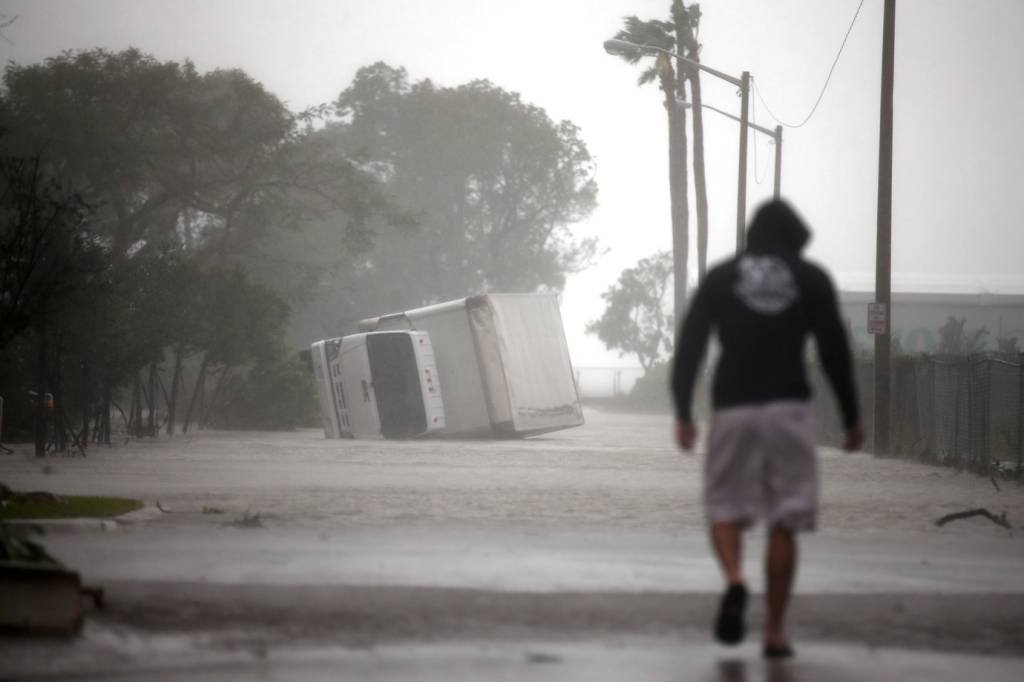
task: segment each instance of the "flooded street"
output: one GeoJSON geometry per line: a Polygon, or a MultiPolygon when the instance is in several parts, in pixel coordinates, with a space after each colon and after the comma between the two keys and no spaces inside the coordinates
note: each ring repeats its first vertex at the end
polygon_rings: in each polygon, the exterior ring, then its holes
{"type": "MultiPolygon", "coordinates": [[[[791,622],[799,657],[792,665],[797,677],[770,677],[756,650],[761,598],[753,601],[751,642],[734,651],[712,646],[708,629],[721,583],[704,535],[699,488],[701,457],[678,452],[671,443],[668,417],[590,412],[585,427],[521,441],[325,441],[320,432],[270,433],[208,432],[91,451],[88,457],[33,460],[24,449],[0,459],[0,480],[15,489],[132,496],[144,499],[148,507],[114,523],[79,521],[50,524],[46,544],[55,555],[107,590],[108,608],[92,614],[76,643],[0,641],[0,660],[16,680],[75,673],[99,680],[116,668],[152,679],[173,679],[176,666],[198,666],[213,679],[242,679],[257,668],[269,679],[371,678],[478,679],[494,675],[502,679],[623,679],[622,670],[648,670],[647,679],[669,679],[684,668],[691,679],[816,679],[827,668],[832,679],[947,679],[920,671],[955,673],[1012,670],[1024,655],[1024,536],[979,517],[935,527],[941,515],[978,507],[1005,514],[1014,527],[1024,523],[1024,488],[946,469],[824,449],[821,531],[805,538],[791,622]]],[[[761,533],[754,530],[745,559],[749,582],[759,594],[761,533]]]]}
{"type": "MultiPolygon", "coordinates": [[[[258,512],[273,527],[295,529],[405,528],[474,525],[540,530],[553,528],[656,531],[669,534],[703,530],[700,494],[701,455],[679,452],[671,441],[671,419],[658,415],[633,415],[588,411],[585,426],[525,440],[436,440],[390,441],[326,440],[318,429],[287,433],[199,432],[89,451],[88,457],[51,457],[40,464],[21,446],[15,456],[0,457],[0,473],[8,484],[19,489],[45,489],[60,493],[85,493],[134,496],[169,512],[153,516],[159,528],[213,524],[258,512]],[[202,514],[203,507],[225,512],[221,515],[202,514]]],[[[1003,537],[1006,533],[982,518],[935,529],[932,522],[943,514],[980,506],[1024,520],[1024,489],[1005,482],[998,488],[989,480],[955,470],[822,448],[823,503],[820,536],[904,531],[944,536],[1003,537]]]]}

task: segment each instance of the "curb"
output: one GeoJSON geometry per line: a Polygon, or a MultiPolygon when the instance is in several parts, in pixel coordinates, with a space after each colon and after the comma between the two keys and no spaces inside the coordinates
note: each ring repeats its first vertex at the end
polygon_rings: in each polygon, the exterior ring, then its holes
{"type": "Polygon", "coordinates": [[[13,525],[29,525],[43,528],[45,532],[72,533],[93,530],[113,531],[121,527],[150,521],[162,515],[161,511],[155,506],[147,504],[142,508],[116,516],[100,518],[96,517],[45,519],[13,519],[4,522],[13,525]]]}

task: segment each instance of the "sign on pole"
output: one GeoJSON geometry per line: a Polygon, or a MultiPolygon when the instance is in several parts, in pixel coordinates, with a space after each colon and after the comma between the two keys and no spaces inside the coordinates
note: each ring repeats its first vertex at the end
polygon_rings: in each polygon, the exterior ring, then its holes
{"type": "Polygon", "coordinates": [[[888,321],[888,317],[886,303],[868,303],[867,318],[867,329],[870,334],[885,334],[887,329],[888,321]]]}

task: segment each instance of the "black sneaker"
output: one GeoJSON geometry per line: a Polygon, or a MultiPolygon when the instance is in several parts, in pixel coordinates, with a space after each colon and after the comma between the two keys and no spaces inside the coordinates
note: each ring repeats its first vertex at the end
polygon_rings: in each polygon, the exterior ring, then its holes
{"type": "Polygon", "coordinates": [[[783,659],[795,657],[795,652],[791,646],[787,644],[779,646],[765,646],[763,649],[763,656],[767,659],[783,659]]]}
{"type": "Polygon", "coordinates": [[[747,599],[747,590],[743,584],[734,584],[727,589],[722,598],[714,632],[716,639],[724,644],[735,645],[742,641],[745,634],[745,627],[744,618],[747,599]]]}

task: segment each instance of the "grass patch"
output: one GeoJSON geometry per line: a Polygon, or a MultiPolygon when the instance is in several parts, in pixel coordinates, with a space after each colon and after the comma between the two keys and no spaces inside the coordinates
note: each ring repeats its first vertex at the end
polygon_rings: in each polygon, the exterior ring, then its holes
{"type": "Polygon", "coordinates": [[[58,496],[36,497],[31,494],[16,494],[0,502],[0,520],[27,519],[90,518],[112,517],[140,509],[145,505],[142,501],[129,498],[89,496],[58,496]]]}

